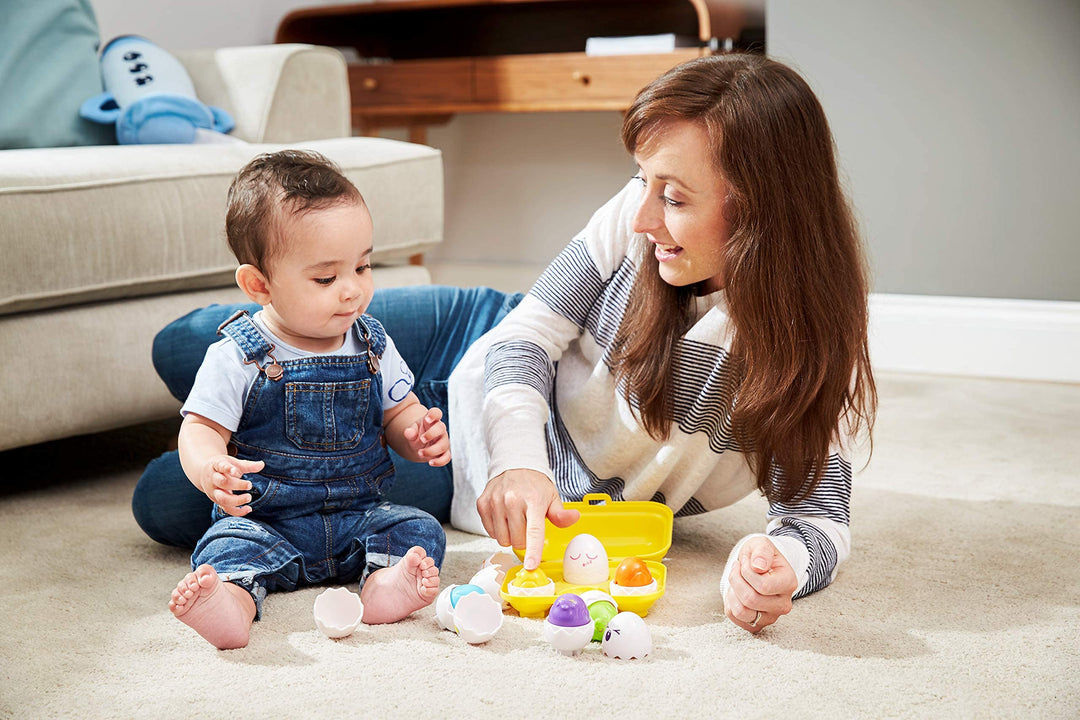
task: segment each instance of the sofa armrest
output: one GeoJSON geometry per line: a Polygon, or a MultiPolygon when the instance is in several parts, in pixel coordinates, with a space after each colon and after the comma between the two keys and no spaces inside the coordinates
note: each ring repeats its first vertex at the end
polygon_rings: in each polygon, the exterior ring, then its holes
{"type": "Polygon", "coordinates": [[[256,143],[283,143],[351,136],[350,98],[346,64],[341,54],[332,48],[301,44],[275,44],[269,45],[180,52],[177,56],[187,69],[200,102],[223,108],[233,116],[236,126],[231,135],[245,141],[256,143]]]}

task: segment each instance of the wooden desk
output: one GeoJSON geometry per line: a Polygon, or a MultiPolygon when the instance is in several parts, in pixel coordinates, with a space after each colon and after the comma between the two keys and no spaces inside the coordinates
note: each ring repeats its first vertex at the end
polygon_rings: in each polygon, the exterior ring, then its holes
{"type": "Polygon", "coordinates": [[[509,112],[625,110],[641,87],[679,62],[728,48],[764,47],[764,0],[413,0],[406,2],[384,2],[311,7],[287,13],[277,28],[276,42],[302,42],[356,50],[349,68],[353,123],[363,134],[376,134],[381,127],[408,127],[413,142],[425,142],[427,126],[446,122],[452,114],[464,112],[509,112]],[[665,34],[670,33],[696,40],[694,46],[652,55],[586,56],[586,38],[665,34]]]}

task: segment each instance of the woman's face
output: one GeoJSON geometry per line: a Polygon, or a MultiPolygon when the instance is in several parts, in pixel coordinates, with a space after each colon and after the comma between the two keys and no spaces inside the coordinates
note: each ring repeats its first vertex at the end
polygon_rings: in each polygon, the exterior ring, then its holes
{"type": "Polygon", "coordinates": [[[689,121],[673,120],[663,123],[645,144],[639,146],[634,156],[639,168],[638,178],[643,184],[642,198],[633,223],[633,231],[644,234],[652,244],[662,280],[673,286],[685,286],[699,283],[702,295],[724,288],[723,249],[731,234],[723,214],[724,201],[728,193],[728,186],[714,165],[707,134],[703,126],[689,121]]]}

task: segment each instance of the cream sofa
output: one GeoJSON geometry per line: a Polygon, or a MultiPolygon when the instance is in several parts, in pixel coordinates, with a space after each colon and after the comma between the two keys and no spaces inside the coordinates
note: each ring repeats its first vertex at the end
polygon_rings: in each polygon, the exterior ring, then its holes
{"type": "Polygon", "coordinates": [[[288,146],[318,150],[338,163],[363,193],[374,215],[376,286],[424,283],[430,279],[425,269],[408,261],[441,240],[443,207],[441,155],[433,148],[385,139],[350,137],[350,104],[345,63],[335,50],[304,45],[275,45],[180,54],[202,101],[229,110],[237,123],[232,135],[246,142],[205,145],[105,146],[0,151],[0,443],[0,450],[167,417],[179,410],[152,368],[150,352],[153,335],[172,319],[207,303],[243,300],[232,279],[235,262],[224,243],[225,192],[236,171],[257,153],[288,146]]]}

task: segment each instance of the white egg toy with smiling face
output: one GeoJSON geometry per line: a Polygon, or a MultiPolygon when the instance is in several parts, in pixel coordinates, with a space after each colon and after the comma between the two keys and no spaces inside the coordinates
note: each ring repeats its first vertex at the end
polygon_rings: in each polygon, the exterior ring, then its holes
{"type": "Polygon", "coordinates": [[[584,533],[576,536],[568,543],[563,560],[563,578],[565,582],[580,585],[603,585],[607,583],[609,575],[609,569],[607,552],[598,539],[590,534],[584,533]]]}

